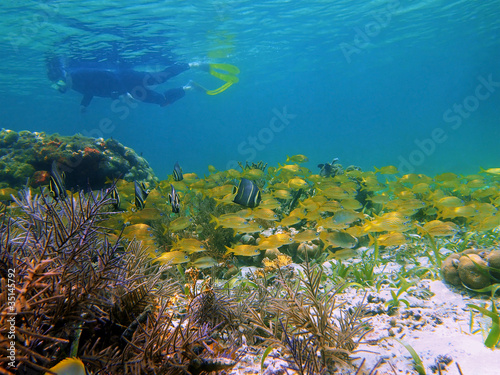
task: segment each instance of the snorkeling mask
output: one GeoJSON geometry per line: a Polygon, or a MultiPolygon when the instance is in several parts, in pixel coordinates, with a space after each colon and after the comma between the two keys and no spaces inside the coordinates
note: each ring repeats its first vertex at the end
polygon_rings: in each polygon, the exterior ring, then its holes
{"type": "Polygon", "coordinates": [[[63,68],[61,72],[60,70],[60,77],[56,82],[51,85],[52,88],[57,90],[61,93],[65,93],[66,92],[71,88],[72,84],[72,82],[71,75],[67,74],[66,70],[64,69],[63,68]]]}
{"type": "Polygon", "coordinates": [[[61,93],[65,93],[68,89],[68,87],[67,83],[63,80],[58,80],[57,82],[52,84],[51,86],[52,88],[57,90],[61,93]]]}

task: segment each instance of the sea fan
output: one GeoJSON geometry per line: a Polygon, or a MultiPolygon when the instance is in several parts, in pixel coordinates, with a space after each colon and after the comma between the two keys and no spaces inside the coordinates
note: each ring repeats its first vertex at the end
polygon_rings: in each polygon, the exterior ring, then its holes
{"type": "Polygon", "coordinates": [[[119,238],[113,245],[98,224],[112,201],[107,193],[76,194],[58,202],[33,194],[29,189],[20,192],[0,230],[0,260],[3,268],[15,270],[12,279],[8,281],[2,270],[2,286],[8,282],[15,285],[15,291],[9,296],[7,288],[2,287],[0,298],[2,309],[0,320],[0,352],[3,365],[8,352],[7,327],[8,313],[15,313],[16,355],[18,373],[27,373],[31,370],[44,371],[53,364],[69,355],[92,358],[96,351],[105,349],[110,356],[107,361],[120,355],[120,349],[126,345],[121,336],[149,305],[152,311],[154,299],[172,294],[174,287],[170,281],[160,281],[161,269],[157,266],[152,266],[147,254],[133,241],[124,252],[119,238]]]}

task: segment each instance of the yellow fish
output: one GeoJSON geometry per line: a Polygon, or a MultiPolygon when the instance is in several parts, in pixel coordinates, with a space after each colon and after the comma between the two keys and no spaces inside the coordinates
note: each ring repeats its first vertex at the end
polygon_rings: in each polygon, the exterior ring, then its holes
{"type": "Polygon", "coordinates": [[[320,232],[317,231],[312,229],[307,229],[296,234],[293,238],[295,242],[304,242],[311,241],[317,239],[319,239],[320,232]]]}
{"type": "Polygon", "coordinates": [[[461,206],[465,203],[460,198],[453,196],[448,196],[440,199],[435,203],[436,206],[445,207],[454,207],[461,206]]]}
{"type": "Polygon", "coordinates": [[[435,237],[440,236],[452,236],[459,232],[460,228],[454,223],[449,221],[445,222],[438,220],[433,220],[424,224],[423,227],[418,226],[421,233],[426,233],[430,235],[435,237]]]}
{"type": "Polygon", "coordinates": [[[207,188],[207,184],[205,180],[195,180],[189,184],[189,188],[192,189],[200,189],[207,188]]]}
{"type": "Polygon", "coordinates": [[[251,220],[253,221],[248,221],[247,225],[246,225],[241,228],[235,228],[234,230],[238,233],[252,233],[259,232],[265,229],[263,226],[255,221],[251,220]]]}
{"type": "Polygon", "coordinates": [[[284,218],[279,222],[278,221],[277,225],[282,226],[290,226],[295,225],[301,222],[302,219],[303,218],[295,215],[291,215],[284,218]]]}
{"type": "Polygon", "coordinates": [[[134,211],[129,211],[123,214],[123,222],[131,224],[137,224],[142,223],[145,221],[149,221],[156,220],[161,218],[161,212],[157,209],[153,207],[147,207],[139,211],[133,212],[134,211]]]}
{"type": "Polygon", "coordinates": [[[289,163],[289,162],[296,163],[303,163],[308,162],[309,158],[304,155],[298,154],[297,155],[289,156],[287,154],[287,157],[286,162],[289,163]]]}
{"type": "Polygon", "coordinates": [[[346,209],[335,211],[332,221],[335,224],[350,224],[358,220],[363,219],[364,219],[364,215],[363,213],[352,210],[346,209]]]}
{"type": "Polygon", "coordinates": [[[261,179],[263,178],[265,174],[263,170],[256,168],[246,169],[242,174],[241,177],[244,178],[251,180],[256,180],[261,179]]]}
{"type": "Polygon", "coordinates": [[[310,222],[319,220],[322,216],[322,211],[319,209],[312,211],[307,213],[304,218],[305,219],[310,222]]]}
{"type": "Polygon", "coordinates": [[[361,209],[363,206],[360,202],[355,199],[351,198],[347,199],[345,199],[340,201],[341,206],[346,210],[354,210],[361,209]]]}
{"type": "Polygon", "coordinates": [[[415,199],[396,199],[389,202],[384,206],[384,209],[388,209],[398,211],[406,216],[413,214],[420,209],[424,208],[426,205],[424,202],[418,199],[415,199]]]}
{"type": "Polygon", "coordinates": [[[474,191],[470,196],[474,199],[479,199],[498,195],[499,188],[495,186],[492,186],[487,188],[474,191]]]}
{"type": "Polygon", "coordinates": [[[230,169],[226,171],[227,176],[232,179],[240,179],[241,177],[241,173],[238,171],[234,169],[230,169]]]}
{"type": "Polygon", "coordinates": [[[359,225],[354,225],[356,226],[352,226],[346,229],[345,230],[345,231],[354,237],[361,237],[365,235],[366,234],[363,229],[363,227],[359,225]]]}
{"type": "Polygon", "coordinates": [[[184,173],[183,176],[186,181],[187,185],[188,184],[198,179],[198,177],[196,173],[184,173]]]}
{"type": "Polygon", "coordinates": [[[352,198],[353,195],[355,195],[356,191],[348,191],[338,186],[333,186],[329,187],[324,190],[319,190],[321,191],[319,192],[328,198],[338,200],[352,198]]]}
{"type": "Polygon", "coordinates": [[[474,206],[479,214],[475,215],[482,218],[483,217],[491,216],[496,214],[498,210],[495,207],[495,206],[489,203],[486,203],[474,201],[469,203],[469,205],[474,206]]]}
{"type": "Polygon", "coordinates": [[[234,214],[225,214],[218,218],[212,215],[211,214],[212,220],[211,218],[210,223],[215,222],[215,227],[216,229],[221,226],[225,228],[234,229],[244,229],[248,224],[247,220],[234,214]]]}
{"type": "Polygon", "coordinates": [[[209,268],[213,266],[218,265],[218,262],[213,258],[209,256],[205,256],[197,259],[196,260],[189,263],[190,266],[193,266],[200,269],[209,268]]]}
{"type": "Polygon", "coordinates": [[[277,248],[283,245],[293,243],[294,239],[287,233],[278,233],[267,237],[260,236],[260,240],[257,246],[258,246],[259,249],[264,250],[273,248],[277,248]]]}
{"type": "Polygon", "coordinates": [[[470,181],[469,180],[466,186],[469,188],[473,189],[476,188],[480,188],[484,187],[486,183],[485,182],[483,179],[474,179],[470,181]]]}
{"type": "Polygon", "coordinates": [[[399,173],[398,169],[394,166],[391,165],[382,167],[379,169],[375,167],[374,166],[375,172],[375,173],[379,173],[383,175],[390,175],[399,173]]]}
{"type": "MultiPolygon", "coordinates": [[[[50,368],[51,373],[54,373],[58,375],[86,375],[86,371],[84,365],[80,359],[76,358],[66,358],[58,363],[58,364],[50,368]]],[[[45,372],[45,375],[49,375],[49,372],[45,372]]]]}
{"type": "Polygon", "coordinates": [[[481,172],[484,173],[500,176],[500,168],[492,168],[486,169],[480,168],[481,172]]]}
{"type": "Polygon", "coordinates": [[[331,251],[329,252],[329,256],[325,259],[328,260],[334,259],[339,260],[343,260],[347,259],[352,258],[358,255],[357,251],[351,248],[343,248],[333,252],[331,251]]]}
{"type": "Polygon", "coordinates": [[[293,178],[289,180],[288,183],[289,188],[296,190],[301,189],[307,188],[309,186],[307,182],[303,179],[299,178],[293,178]]]}
{"type": "Polygon", "coordinates": [[[340,203],[340,202],[334,200],[330,200],[321,205],[319,209],[318,209],[321,213],[330,212],[336,212],[343,209],[340,203]]]}
{"type": "Polygon", "coordinates": [[[440,182],[447,182],[451,181],[454,182],[459,180],[459,178],[456,174],[449,172],[445,173],[443,173],[435,176],[434,179],[435,181],[440,182]]]}
{"type": "Polygon", "coordinates": [[[217,207],[221,204],[227,205],[233,203],[234,195],[233,193],[230,193],[225,196],[221,198],[213,198],[217,203],[216,202],[216,207],[217,207]]]}
{"type": "Polygon", "coordinates": [[[408,174],[404,175],[398,180],[402,183],[408,183],[413,185],[419,182],[421,182],[419,176],[416,174],[408,174]]]}
{"type": "Polygon", "coordinates": [[[226,251],[225,255],[227,255],[231,253],[234,253],[234,255],[243,256],[255,256],[260,254],[260,252],[258,246],[250,245],[238,245],[232,248],[226,246],[227,251],[226,251]]]}
{"type": "Polygon", "coordinates": [[[274,221],[280,220],[277,214],[272,210],[267,208],[259,208],[252,210],[251,216],[254,218],[265,220],[274,221]]]}
{"type": "Polygon", "coordinates": [[[189,257],[188,256],[185,252],[181,251],[169,251],[171,252],[166,252],[164,253],[160,256],[154,260],[164,264],[180,264],[185,263],[189,261],[189,257]]]}
{"type": "Polygon", "coordinates": [[[300,169],[299,165],[295,164],[287,164],[281,165],[278,163],[279,168],[278,169],[279,171],[283,171],[288,172],[295,174],[299,172],[300,170],[300,169]]]}
{"type": "Polygon", "coordinates": [[[178,250],[186,252],[189,254],[198,252],[202,252],[206,250],[207,249],[204,243],[201,241],[197,239],[193,238],[182,238],[174,244],[172,250],[178,250]]]}
{"type": "Polygon", "coordinates": [[[169,223],[168,228],[171,232],[176,232],[185,229],[191,225],[193,221],[191,217],[181,217],[177,218],[171,222],[169,223]]]}
{"type": "Polygon", "coordinates": [[[309,211],[312,211],[319,208],[321,205],[327,201],[326,197],[320,196],[314,196],[316,197],[320,197],[320,198],[319,202],[318,199],[308,198],[298,204],[301,206],[301,207],[309,211]]]}
{"type": "Polygon", "coordinates": [[[275,209],[276,209],[282,206],[281,205],[280,202],[275,199],[271,197],[261,201],[261,202],[259,205],[260,208],[275,209]]]}
{"type": "Polygon", "coordinates": [[[275,190],[272,194],[275,198],[287,200],[292,198],[292,193],[291,195],[290,191],[282,189],[278,189],[280,190],[275,190]]]}
{"type": "Polygon", "coordinates": [[[307,210],[300,208],[294,208],[289,214],[289,216],[298,217],[302,219],[305,218],[306,214],[307,214],[307,210]]]}
{"type": "Polygon", "coordinates": [[[140,224],[136,224],[130,225],[125,227],[122,233],[123,237],[125,237],[131,239],[135,237],[136,237],[140,240],[146,238],[152,238],[153,236],[152,228],[148,225],[143,223],[138,223],[140,224]]]}
{"type": "Polygon", "coordinates": [[[415,185],[414,185],[412,189],[413,192],[417,194],[422,194],[427,193],[430,189],[430,188],[429,184],[425,183],[419,183],[415,185]]]}
{"type": "Polygon", "coordinates": [[[218,198],[223,197],[229,194],[232,194],[233,192],[234,185],[232,184],[225,184],[227,185],[213,187],[213,188],[203,191],[201,192],[205,195],[211,198],[218,198]]]}
{"type": "Polygon", "coordinates": [[[478,231],[488,231],[500,226],[500,215],[496,215],[492,216],[486,217],[478,222],[478,223],[474,225],[474,229],[478,231]]]}
{"type": "Polygon", "coordinates": [[[320,238],[327,246],[347,248],[352,248],[357,245],[358,241],[357,238],[344,231],[331,231],[333,232],[322,231],[320,234],[320,238]]]}
{"type": "Polygon", "coordinates": [[[411,222],[409,218],[398,212],[390,212],[380,216],[373,215],[376,217],[372,221],[366,222],[363,227],[365,232],[375,232],[392,231],[403,232],[411,229],[411,222]]]}
{"type": "Polygon", "coordinates": [[[479,214],[479,212],[474,205],[465,205],[467,206],[455,207],[445,207],[439,212],[438,217],[445,218],[468,217],[470,217],[475,216],[479,214]]]}
{"type": "MultiPolygon", "coordinates": [[[[399,232],[388,232],[390,233],[383,234],[377,237],[376,240],[379,246],[399,246],[405,244],[407,241],[405,235],[399,232]]],[[[369,234],[370,239],[369,246],[371,246],[375,241],[374,237],[370,236],[369,234]]]]}
{"type": "Polygon", "coordinates": [[[0,201],[11,201],[13,200],[11,196],[12,195],[16,196],[17,194],[17,190],[12,188],[3,188],[1,189],[0,190],[0,201]]]}

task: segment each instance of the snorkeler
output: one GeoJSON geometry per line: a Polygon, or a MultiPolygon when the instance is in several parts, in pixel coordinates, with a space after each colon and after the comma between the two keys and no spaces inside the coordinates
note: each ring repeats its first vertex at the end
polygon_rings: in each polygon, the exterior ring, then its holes
{"type": "Polygon", "coordinates": [[[49,79],[53,82],[52,87],[63,93],[71,89],[84,94],[81,103],[81,111],[85,111],[94,96],[105,97],[116,99],[121,96],[127,96],[138,101],[166,106],[184,97],[186,91],[193,89],[203,92],[208,95],[216,95],[224,91],[233,84],[238,82],[239,69],[233,65],[224,63],[202,63],[198,62],[186,63],[176,63],[159,72],[146,72],[129,69],[97,65],[66,66],[60,58],[53,58],[47,61],[49,79]],[[207,72],[225,83],[215,90],[209,90],[194,81],[190,81],[182,87],[170,89],[162,94],[149,87],[161,84],[187,70],[195,66],[207,72]]]}
{"type": "Polygon", "coordinates": [[[56,82],[51,86],[63,94],[72,89],[84,95],[81,104],[82,112],[86,110],[94,96],[116,99],[121,95],[125,95],[138,101],[148,103],[157,104],[163,107],[173,103],[183,97],[186,91],[193,88],[201,90],[199,86],[192,85],[191,82],[182,87],[170,89],[162,93],[153,90],[149,87],[161,84],[187,70],[195,66],[208,71],[208,64],[197,63],[176,63],[159,72],[144,72],[131,69],[111,68],[107,66],[65,66],[59,58],[48,62],[48,74],[50,81],[56,82]]]}

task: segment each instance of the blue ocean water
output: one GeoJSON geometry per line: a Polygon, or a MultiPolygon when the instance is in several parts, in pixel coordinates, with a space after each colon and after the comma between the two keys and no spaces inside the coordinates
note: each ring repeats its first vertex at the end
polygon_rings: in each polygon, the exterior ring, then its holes
{"type": "MultiPolygon", "coordinates": [[[[0,127],[16,130],[42,131],[66,135],[79,134],[116,139],[140,153],[147,159],[160,179],[165,179],[177,160],[186,172],[206,173],[209,163],[220,169],[233,168],[238,161],[283,163],[287,155],[306,154],[310,161],[305,165],[316,173],[317,165],[338,157],[343,165],[356,165],[368,170],[375,166],[396,165],[402,173],[476,173],[482,168],[500,167],[500,4],[499,0],[468,1],[410,0],[369,1],[353,0],[329,1],[222,1],[216,0],[184,1],[114,1],[92,0],[84,2],[7,0],[0,4],[1,56],[0,89],[2,93],[0,127]],[[183,99],[165,108],[143,103],[121,103],[118,111],[109,98],[94,98],[86,113],[79,113],[81,95],[75,92],[61,94],[52,88],[46,72],[46,59],[52,55],[75,61],[123,64],[142,70],[160,70],[175,61],[186,62],[198,61],[233,64],[240,69],[239,82],[220,94],[213,96],[191,91],[183,99]]],[[[192,79],[214,90],[223,83],[202,71],[191,69],[158,87],[157,92],[181,86],[192,79]]]]}

